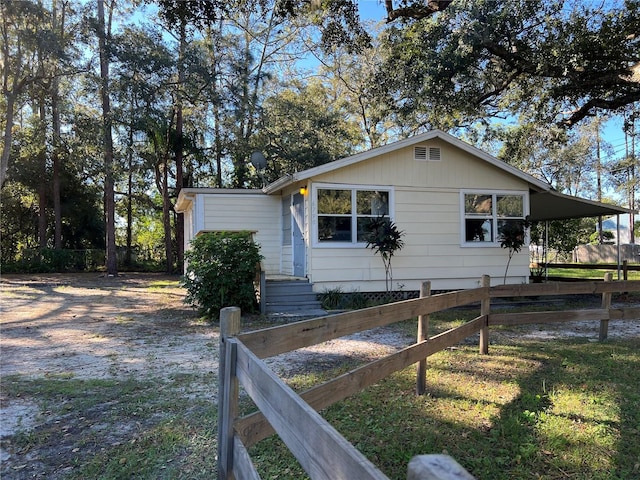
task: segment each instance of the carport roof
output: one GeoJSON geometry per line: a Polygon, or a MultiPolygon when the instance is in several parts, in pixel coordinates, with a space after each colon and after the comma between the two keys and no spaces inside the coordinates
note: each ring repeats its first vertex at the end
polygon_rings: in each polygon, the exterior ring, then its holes
{"type": "Polygon", "coordinates": [[[618,214],[629,213],[628,209],[581,198],[565,195],[553,190],[546,190],[544,191],[531,191],[530,196],[530,214],[529,219],[533,221],[554,220],[589,217],[616,215],[618,214]]]}

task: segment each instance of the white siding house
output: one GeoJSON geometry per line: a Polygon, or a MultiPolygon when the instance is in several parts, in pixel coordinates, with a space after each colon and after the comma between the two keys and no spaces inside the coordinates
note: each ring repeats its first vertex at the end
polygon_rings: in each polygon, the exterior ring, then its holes
{"type": "MultiPolygon", "coordinates": [[[[521,220],[528,216],[543,219],[548,201],[570,205],[581,201],[553,193],[548,185],[442,131],[435,130],[430,132],[284,177],[260,190],[185,189],[181,191],[176,209],[185,213],[185,244],[201,231],[250,230],[260,245],[266,273],[309,278],[315,292],[338,287],[345,291],[373,292],[385,290],[385,273],[382,261],[363,241],[362,228],[368,219],[385,213],[403,233],[404,248],[393,257],[393,290],[417,291],[422,281],[431,280],[434,291],[476,287],[483,274],[491,275],[494,284],[503,282],[509,252],[500,247],[499,229],[505,222],[521,220]],[[538,211],[532,212],[533,200],[542,204],[538,211]]],[[[506,283],[527,283],[529,276],[529,255],[526,247],[511,260],[506,283]]],[[[599,208],[592,201],[588,207],[599,208]]]]}

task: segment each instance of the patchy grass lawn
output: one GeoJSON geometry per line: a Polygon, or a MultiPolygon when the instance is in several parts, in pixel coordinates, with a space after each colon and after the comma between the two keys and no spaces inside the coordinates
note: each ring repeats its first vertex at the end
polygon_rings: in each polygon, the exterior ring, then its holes
{"type": "MultiPolygon", "coordinates": [[[[131,276],[113,280],[90,277],[94,283],[81,288],[66,276],[3,287],[3,373],[0,399],[15,428],[0,435],[1,477],[11,479],[216,479],[217,419],[217,327],[200,322],[182,303],[183,292],[174,278],[131,276]]],[[[409,368],[322,412],[328,421],[392,479],[405,479],[407,461],[416,454],[447,452],[479,479],[582,478],[607,480],[640,479],[640,337],[637,333],[599,343],[584,335],[542,338],[533,334],[560,327],[556,325],[492,329],[490,356],[477,355],[477,337],[428,358],[428,395],[415,397],[415,369],[409,368]]],[[[272,437],[250,449],[263,479],[300,479],[306,476],[281,442],[272,437]]],[[[310,373],[294,374],[286,379],[298,391],[354,368],[356,359],[310,366],[310,373]]],[[[431,336],[475,317],[476,312],[460,310],[431,316],[431,336]]],[[[415,336],[415,320],[394,326],[399,335],[415,336]]],[[[266,326],[262,320],[253,318],[253,328],[266,326]]]]}
{"type": "MultiPolygon", "coordinates": [[[[491,346],[489,357],[478,355],[476,346],[464,345],[433,355],[428,362],[428,394],[420,397],[415,396],[415,369],[408,368],[323,412],[325,418],[391,479],[406,479],[406,464],[414,455],[447,452],[479,479],[545,479],[582,478],[610,480],[640,478],[640,337],[628,341],[597,343],[585,340],[559,341],[530,341],[491,346]]],[[[259,466],[262,478],[305,478],[304,473],[279,440],[271,438],[255,446],[252,451],[253,459],[259,466]]],[[[306,388],[310,382],[303,376],[292,381],[299,388],[306,388]]]]}
{"type": "MultiPolygon", "coordinates": [[[[600,280],[604,279],[605,273],[609,272],[613,274],[613,279],[617,281],[617,270],[615,269],[608,270],[572,268],[548,268],[548,274],[550,277],[561,278],[568,278],[584,280],[586,281],[591,280],[600,280]]],[[[640,271],[630,270],[628,272],[628,280],[640,280],[640,271]]]]}
{"type": "Polygon", "coordinates": [[[33,473],[46,472],[46,478],[84,479],[161,478],[212,478],[216,465],[213,453],[216,449],[216,407],[206,398],[187,401],[180,393],[189,383],[203,380],[184,376],[169,382],[158,382],[153,379],[95,380],[80,380],[71,378],[28,379],[20,376],[3,378],[3,396],[37,404],[40,412],[37,426],[1,441],[3,448],[10,449],[23,458],[25,463],[12,466],[12,471],[5,471],[6,478],[32,478],[33,473]]]}

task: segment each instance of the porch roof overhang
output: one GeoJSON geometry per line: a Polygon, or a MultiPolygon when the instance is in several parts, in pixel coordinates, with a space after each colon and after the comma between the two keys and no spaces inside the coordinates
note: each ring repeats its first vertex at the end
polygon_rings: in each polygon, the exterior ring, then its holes
{"type": "Polygon", "coordinates": [[[529,220],[534,221],[559,220],[589,217],[606,216],[622,214],[631,212],[629,210],[615,205],[611,205],[563,194],[550,189],[542,191],[531,191],[530,196],[530,211],[529,220]]]}

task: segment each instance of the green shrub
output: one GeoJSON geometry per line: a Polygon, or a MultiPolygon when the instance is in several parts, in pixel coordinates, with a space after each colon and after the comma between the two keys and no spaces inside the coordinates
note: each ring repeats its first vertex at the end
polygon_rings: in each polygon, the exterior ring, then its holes
{"type": "Polygon", "coordinates": [[[67,249],[35,248],[29,249],[25,248],[19,250],[15,258],[8,260],[3,263],[3,271],[6,273],[32,273],[73,272],[95,270],[100,266],[104,264],[104,256],[103,251],[97,250],[75,250],[67,249]],[[93,260],[97,253],[102,262],[97,264],[93,260]]]}
{"type": "Polygon", "coordinates": [[[343,308],[344,294],[341,287],[337,287],[332,289],[325,288],[322,292],[318,294],[318,298],[321,303],[322,308],[326,310],[335,310],[343,308]]]}
{"type": "Polygon", "coordinates": [[[255,312],[257,305],[254,282],[262,257],[259,252],[259,245],[254,243],[249,232],[210,232],[199,235],[191,241],[191,249],[184,254],[187,266],[183,283],[187,290],[186,302],[198,308],[202,314],[212,318],[218,318],[220,309],[229,306],[238,306],[244,311],[255,312]]]}
{"type": "Polygon", "coordinates": [[[366,295],[356,289],[350,293],[344,293],[340,286],[330,289],[325,288],[322,293],[318,293],[318,298],[321,303],[322,308],[326,310],[356,310],[365,308],[369,306],[369,301],[366,295]]]}
{"type": "Polygon", "coordinates": [[[354,291],[349,295],[347,303],[347,309],[357,310],[367,308],[369,305],[369,301],[363,293],[359,291],[354,291]]]}

